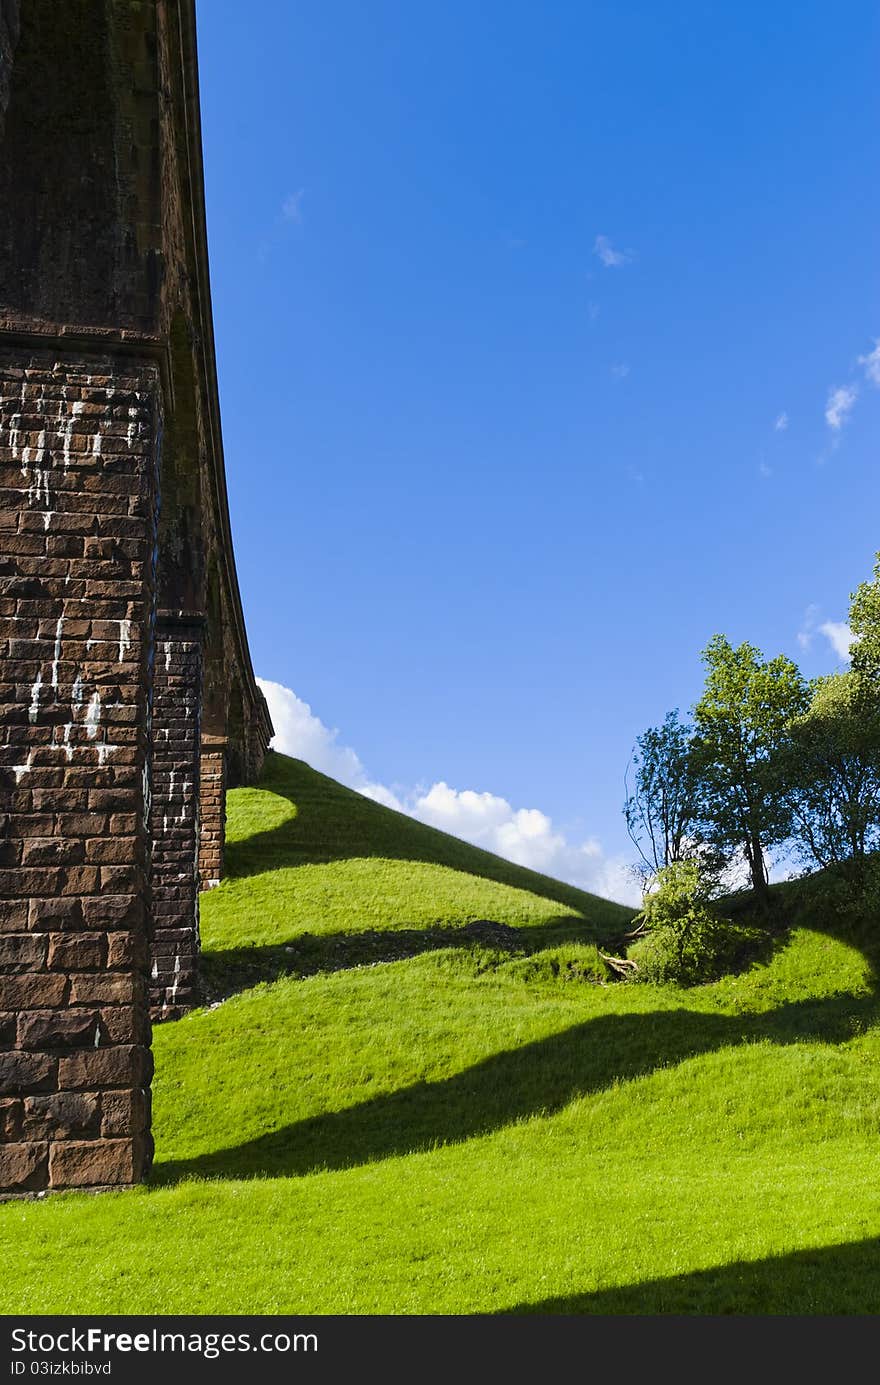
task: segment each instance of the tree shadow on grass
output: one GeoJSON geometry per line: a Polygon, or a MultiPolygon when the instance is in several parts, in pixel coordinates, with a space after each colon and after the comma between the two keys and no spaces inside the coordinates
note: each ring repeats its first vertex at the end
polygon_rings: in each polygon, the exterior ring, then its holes
{"type": "Polygon", "coordinates": [[[812,1315],[877,1314],[880,1297],[877,1286],[880,1269],[880,1237],[855,1242],[793,1252],[756,1261],[744,1261],[636,1284],[525,1303],[502,1311],[503,1315],[693,1315],[812,1315]]]}
{"type": "Polygon", "coordinates": [[[793,1003],[765,1013],[743,1016],[716,1015],[681,1009],[642,1014],[601,1016],[548,1037],[495,1055],[446,1079],[419,1083],[343,1110],[308,1118],[232,1147],[156,1166],[154,1178],[165,1183],[189,1176],[234,1177],[301,1175],[321,1169],[343,1169],[489,1134],[516,1121],[556,1112],[577,1098],[718,1049],[766,1040],[785,1045],[807,1040],[840,1043],[867,1029],[879,1016],[876,996],[857,998],[850,995],[793,1003]]]}
{"type": "Polygon", "coordinates": [[[375,802],[321,774],[302,762],[271,751],[266,757],[263,774],[256,789],[287,801],[296,812],[274,827],[226,843],[224,864],[229,879],[241,879],[285,868],[372,857],[444,866],[547,898],[574,911],[591,914],[604,930],[622,928],[636,910],[592,895],[576,887],[532,871],[375,802]]]}
{"type": "MultiPolygon", "coordinates": [[[[429,926],[321,934],[299,933],[286,942],[206,951],[201,955],[201,977],[206,1000],[219,1000],[248,989],[261,982],[274,981],[286,977],[301,978],[363,966],[400,961],[429,952],[451,948],[491,950],[496,953],[526,957],[538,951],[570,945],[592,946],[596,941],[594,927],[580,915],[562,915],[534,925],[510,926],[490,920],[475,920],[463,925],[429,926]]],[[[595,979],[605,979],[599,966],[595,979]]]]}

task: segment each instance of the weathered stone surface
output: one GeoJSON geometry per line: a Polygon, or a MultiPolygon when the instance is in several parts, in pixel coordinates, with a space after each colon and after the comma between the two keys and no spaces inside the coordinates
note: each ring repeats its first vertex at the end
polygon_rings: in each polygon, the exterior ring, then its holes
{"type": "Polygon", "coordinates": [[[98,1132],[101,1124],[101,1108],[98,1095],[70,1092],[61,1092],[42,1096],[26,1097],[22,1104],[21,1128],[25,1140],[37,1140],[43,1138],[69,1138],[98,1132]]]}
{"type": "Polygon", "coordinates": [[[31,975],[0,976],[0,1010],[9,1011],[55,1007],[64,1004],[67,991],[67,978],[62,975],[40,973],[31,975]]]}
{"type": "Polygon", "coordinates": [[[47,1185],[48,1145],[44,1143],[18,1143],[7,1146],[0,1146],[0,1187],[11,1193],[22,1193],[39,1190],[47,1185]]]}
{"type": "Polygon", "coordinates": [[[142,1178],[145,1164],[145,1148],[143,1139],[136,1137],[124,1139],[99,1139],[80,1141],[55,1142],[50,1146],[49,1163],[49,1177],[53,1188],[97,1187],[135,1184],[142,1178]]]}
{"type": "Polygon", "coordinates": [[[123,1092],[105,1092],[101,1099],[102,1124],[101,1133],[105,1136],[132,1136],[140,1134],[148,1128],[150,1111],[149,1090],[136,1089],[123,1092]]]}
{"type": "Polygon", "coordinates": [[[122,972],[96,975],[76,975],[71,978],[70,987],[71,1004],[102,1002],[110,1004],[130,1004],[143,994],[143,987],[140,980],[129,973],[122,972]]]}
{"type": "Polygon", "coordinates": [[[0,1054],[0,1094],[16,1094],[46,1090],[54,1086],[57,1070],[57,1064],[49,1055],[35,1053],[7,1052],[0,1054]]]}
{"type": "Polygon", "coordinates": [[[81,933],[72,935],[50,935],[48,957],[48,966],[59,971],[85,971],[102,969],[107,959],[107,935],[98,933],[81,933]]]}
{"type": "Polygon", "coordinates": [[[18,1047],[23,1050],[42,1050],[96,1047],[96,1034],[99,1030],[99,1017],[91,1010],[69,1009],[21,1014],[18,1024],[18,1047]]]}
{"type": "Polygon", "coordinates": [[[152,1061],[149,1049],[131,1045],[120,1045],[104,1049],[100,1048],[60,1057],[58,1067],[59,1086],[63,1090],[95,1089],[105,1087],[130,1089],[147,1085],[152,1074],[152,1061]]]}
{"type": "Polygon", "coordinates": [[[153,1004],[165,1018],[179,1014],[198,997],[197,870],[201,798],[204,880],[221,877],[225,789],[257,775],[272,727],[251,667],[231,551],[210,317],[196,78],[194,5],[96,0],[71,6],[51,0],[0,0],[0,796],[0,1076],[1,1194],[130,1183],[142,1176],[150,1155],[148,968],[155,966],[153,1004]],[[208,772],[202,795],[202,749],[208,745],[208,772]]]}
{"type": "Polygon", "coordinates": [[[204,622],[200,617],[163,615],[158,626],[153,716],[152,880],[153,932],[151,947],[150,1011],[154,1020],[178,1017],[197,989],[190,983],[185,1000],[180,992],[185,978],[195,976],[199,947],[198,907],[199,793],[201,754],[202,641],[204,622]]]}
{"type": "Polygon", "coordinates": [[[0,1104],[0,1145],[12,1143],[20,1137],[22,1124],[23,1104],[20,1099],[1,1099],[0,1104]]]}
{"type": "Polygon", "coordinates": [[[7,971],[16,971],[31,972],[41,967],[45,961],[48,944],[47,937],[38,935],[15,935],[5,934],[0,936],[0,967],[7,971]]]}

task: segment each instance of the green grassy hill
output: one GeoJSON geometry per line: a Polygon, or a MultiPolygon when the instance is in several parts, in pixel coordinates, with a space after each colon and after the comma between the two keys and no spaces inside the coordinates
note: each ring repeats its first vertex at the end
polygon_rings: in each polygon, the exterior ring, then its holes
{"type": "Polygon", "coordinates": [[[292,760],[271,756],[262,786],[229,795],[229,879],[202,901],[206,971],[216,1004],[155,1032],[154,1116],[158,1158],[150,1187],[123,1194],[66,1196],[0,1207],[0,1312],[431,1313],[874,1312],[880,1243],[880,1192],[873,1172],[880,1111],[878,1007],[870,959],[824,919],[783,936],[771,957],[743,974],[689,990],[605,983],[596,943],[621,935],[630,911],[523,870],[372,803],[292,760]]]}

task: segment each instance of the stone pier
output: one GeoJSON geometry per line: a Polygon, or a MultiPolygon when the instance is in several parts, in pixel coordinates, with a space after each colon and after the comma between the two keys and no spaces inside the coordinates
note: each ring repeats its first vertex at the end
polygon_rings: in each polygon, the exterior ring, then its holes
{"type": "Polygon", "coordinates": [[[151,1021],[178,1018],[199,999],[198,888],[221,879],[226,785],[256,779],[272,729],[250,660],[230,536],[208,277],[193,0],[0,0],[0,790],[0,1198],[56,1189],[118,1187],[140,1182],[150,1165],[151,1021]]]}

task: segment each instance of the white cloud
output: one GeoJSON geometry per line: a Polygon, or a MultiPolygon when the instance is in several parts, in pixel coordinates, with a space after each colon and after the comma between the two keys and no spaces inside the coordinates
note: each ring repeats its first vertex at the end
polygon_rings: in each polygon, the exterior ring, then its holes
{"type": "Polygon", "coordinates": [[[812,647],[816,633],[823,635],[828,641],[840,662],[849,662],[850,649],[855,637],[846,622],[830,621],[820,621],[820,607],[814,603],[806,608],[801,628],[796,637],[802,650],[807,651],[812,647]]]}
{"type": "Polygon", "coordinates": [[[760,476],[765,479],[770,478],[773,474],[773,468],[769,466],[766,462],[762,461],[758,465],[758,471],[760,476]]]}
{"type": "Polygon", "coordinates": [[[874,349],[866,355],[858,357],[858,363],[864,367],[865,376],[876,386],[880,387],[880,339],[875,339],[874,349]]]}
{"type": "Polygon", "coordinates": [[[632,251],[620,251],[614,248],[609,238],[604,235],[597,235],[594,242],[594,253],[605,267],[620,267],[632,261],[634,255],[632,251]]]}
{"type": "Polygon", "coordinates": [[[774,430],[778,432],[786,431],[789,425],[789,418],[786,411],[782,411],[777,417],[774,423],[774,430]]]}
{"type": "Polygon", "coordinates": [[[826,621],[819,625],[819,631],[827,638],[839,660],[844,663],[849,661],[851,646],[855,638],[850,628],[846,622],[826,621]]]}
{"type": "Polygon", "coordinates": [[[276,682],[257,678],[256,682],[266,697],[275,732],[271,746],[280,752],[304,760],[315,769],[364,794],[398,810],[401,806],[396,796],[384,786],[370,781],[362,763],[354,750],[338,743],[338,730],[328,728],[312,711],[309,705],[295,695],[292,690],[276,682]]]}
{"type": "Polygon", "coordinates": [[[620,363],[612,366],[610,371],[612,378],[619,381],[625,378],[630,372],[630,367],[628,363],[620,363]]]}
{"type": "Polygon", "coordinates": [[[825,411],[825,417],[829,426],[836,431],[840,430],[846,421],[858,397],[858,387],[849,385],[835,388],[830,391],[825,411]]]}
{"type": "Polygon", "coordinates": [[[297,224],[301,224],[303,219],[302,212],[302,201],[305,194],[305,188],[300,188],[294,192],[289,193],[285,198],[282,204],[282,215],[284,220],[297,224]]]}
{"type": "Polygon", "coordinates": [[[282,684],[258,678],[257,682],[266,697],[275,730],[272,747],[282,753],[305,760],[311,766],[372,799],[526,867],[607,897],[638,905],[639,893],[624,857],[607,857],[594,837],[573,842],[554,826],[551,818],[537,808],[514,808],[506,799],[491,793],[456,789],[439,780],[426,791],[417,788],[398,793],[370,779],[356,751],[338,743],[338,731],[327,728],[304,701],[282,684]]]}

